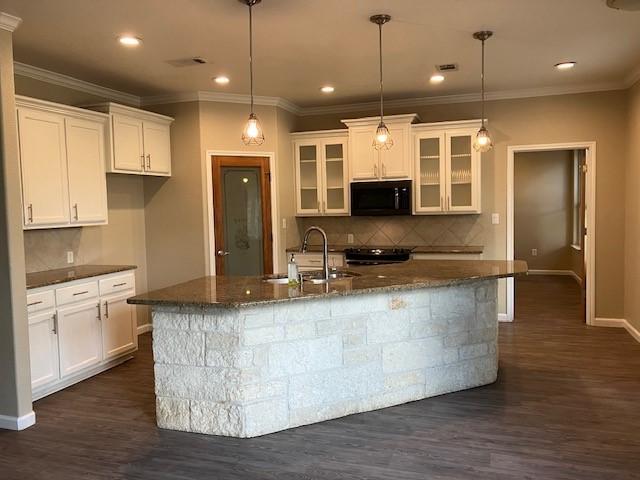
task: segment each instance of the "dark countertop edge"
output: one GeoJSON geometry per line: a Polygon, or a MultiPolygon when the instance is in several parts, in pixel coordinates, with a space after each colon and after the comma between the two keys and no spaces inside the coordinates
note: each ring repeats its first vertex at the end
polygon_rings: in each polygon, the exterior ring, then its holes
{"type": "Polygon", "coordinates": [[[78,266],[27,273],[26,278],[26,282],[27,290],[31,290],[35,289],[94,277],[137,269],[137,265],[80,265],[78,266]],[[49,278],[38,281],[29,279],[37,276],[48,276],[49,278]],[[67,273],[75,270],[79,272],[70,277],[67,273]],[[56,273],[60,275],[58,278],[55,278],[56,273]],[[82,273],[83,268],[88,270],[82,273]]]}
{"type": "Polygon", "coordinates": [[[350,296],[377,293],[434,288],[440,288],[460,285],[482,281],[513,277],[527,274],[527,271],[512,273],[469,277],[460,279],[451,279],[435,280],[428,282],[384,286],[345,291],[334,291],[329,293],[307,294],[303,296],[239,303],[235,302],[227,303],[218,302],[214,303],[208,303],[181,301],[159,300],[147,300],[134,297],[128,299],[127,303],[134,305],[169,307],[215,309],[226,309],[249,308],[295,301],[315,300],[324,298],[350,296]]]}
{"type": "MultiPolygon", "coordinates": [[[[406,248],[411,250],[411,253],[422,254],[480,254],[484,253],[484,246],[477,245],[469,246],[404,246],[400,245],[379,247],[373,246],[350,244],[352,245],[329,245],[329,253],[343,253],[348,248],[406,248]]],[[[322,251],[322,245],[309,245],[308,250],[309,253],[318,253],[322,251]]],[[[286,253],[300,253],[300,246],[286,248],[286,253]]]]}

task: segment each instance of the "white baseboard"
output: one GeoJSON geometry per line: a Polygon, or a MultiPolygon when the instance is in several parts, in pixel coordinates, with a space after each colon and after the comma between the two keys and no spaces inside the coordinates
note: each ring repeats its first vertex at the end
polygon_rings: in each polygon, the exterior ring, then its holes
{"type": "Polygon", "coordinates": [[[139,335],[152,331],[152,324],[150,323],[142,325],[141,325],[137,327],[137,334],[139,335]]]}
{"type": "Polygon", "coordinates": [[[23,430],[35,424],[36,416],[35,418],[35,414],[32,410],[31,412],[27,414],[20,417],[16,417],[10,416],[0,415],[0,429],[16,430],[18,431],[23,430]]]}
{"type": "Polygon", "coordinates": [[[510,323],[513,321],[508,319],[507,313],[498,313],[498,322],[506,322],[510,323]]]}
{"type": "Polygon", "coordinates": [[[622,328],[626,329],[629,334],[637,341],[640,342],[640,330],[637,329],[632,325],[625,319],[617,318],[604,318],[600,317],[594,319],[592,326],[605,327],[622,328]]]}
{"type": "Polygon", "coordinates": [[[528,270],[528,274],[533,275],[551,275],[566,276],[570,276],[574,278],[578,283],[578,284],[582,285],[582,278],[577,275],[574,271],[570,270],[555,270],[533,269],[528,270]]]}

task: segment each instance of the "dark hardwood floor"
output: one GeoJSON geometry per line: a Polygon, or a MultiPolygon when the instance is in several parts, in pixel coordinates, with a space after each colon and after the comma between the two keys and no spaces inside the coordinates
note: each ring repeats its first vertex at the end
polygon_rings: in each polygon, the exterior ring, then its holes
{"type": "Polygon", "coordinates": [[[579,287],[568,277],[529,277],[517,282],[516,322],[500,326],[500,376],[493,385],[246,440],[207,436],[161,430],[155,427],[150,335],[141,336],[141,350],[133,361],[35,403],[38,424],[23,432],[0,431],[0,479],[329,479],[431,479],[442,480],[479,479],[640,479],[640,346],[622,329],[593,328],[583,325],[579,287]]]}

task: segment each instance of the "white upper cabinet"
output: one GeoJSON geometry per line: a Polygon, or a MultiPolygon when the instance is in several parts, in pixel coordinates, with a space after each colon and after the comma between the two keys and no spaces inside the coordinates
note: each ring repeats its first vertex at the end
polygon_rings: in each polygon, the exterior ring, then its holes
{"type": "Polygon", "coordinates": [[[462,122],[445,122],[440,124],[418,125],[413,126],[414,140],[415,172],[414,184],[415,212],[419,214],[458,213],[481,213],[481,155],[472,148],[473,140],[480,125],[480,121],[464,121],[462,122]]]}
{"type": "Polygon", "coordinates": [[[86,107],[110,114],[112,123],[111,136],[112,155],[107,163],[107,172],[160,176],[171,176],[171,161],[170,126],[173,121],[171,117],[113,103],[104,103],[86,107]]]}
{"type": "Polygon", "coordinates": [[[302,134],[293,134],[296,181],[296,212],[299,216],[322,215],[342,215],[348,213],[348,167],[347,154],[348,146],[347,137],[344,131],[311,132],[302,134]]]}
{"type": "Polygon", "coordinates": [[[104,124],[73,118],[65,118],[69,187],[69,197],[71,208],[71,223],[84,225],[106,223],[107,217],[105,163],[105,155],[104,124]]]}
{"type": "Polygon", "coordinates": [[[107,152],[105,138],[108,126],[108,116],[103,114],[49,102],[17,96],[21,175],[25,229],[53,228],[103,224],[107,224],[107,201],[105,167],[107,152]]]}
{"type": "Polygon", "coordinates": [[[18,114],[19,136],[22,182],[24,221],[25,227],[49,227],[61,224],[69,223],[69,207],[67,165],[64,115],[30,108],[19,107],[18,114]]]}
{"type": "Polygon", "coordinates": [[[413,164],[411,154],[411,125],[418,117],[414,114],[407,115],[396,115],[385,117],[385,123],[389,130],[394,143],[391,149],[376,150],[373,145],[374,138],[376,129],[379,123],[379,117],[372,117],[342,121],[349,129],[349,143],[350,175],[351,181],[364,181],[387,180],[410,179],[412,175],[412,168],[413,164]]]}

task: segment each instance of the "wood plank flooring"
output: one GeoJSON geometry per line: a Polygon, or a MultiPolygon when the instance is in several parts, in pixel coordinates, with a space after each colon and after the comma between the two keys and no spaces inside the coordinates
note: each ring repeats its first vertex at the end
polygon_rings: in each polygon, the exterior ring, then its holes
{"type": "Polygon", "coordinates": [[[500,376],[493,385],[313,425],[248,440],[224,438],[161,430],[155,427],[150,335],[141,336],[141,350],[133,361],[35,403],[37,425],[23,432],[0,431],[0,479],[279,479],[375,479],[423,479],[446,480],[477,479],[640,479],[640,345],[621,329],[594,328],[583,325],[579,290],[573,279],[560,277],[529,277],[517,282],[516,323],[500,325],[500,376]]]}

